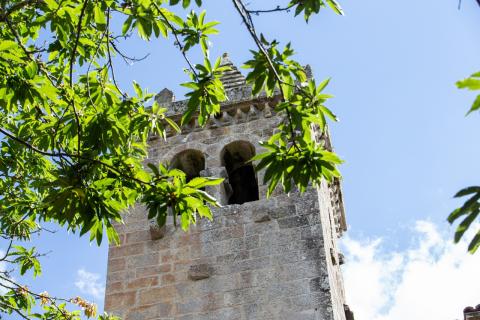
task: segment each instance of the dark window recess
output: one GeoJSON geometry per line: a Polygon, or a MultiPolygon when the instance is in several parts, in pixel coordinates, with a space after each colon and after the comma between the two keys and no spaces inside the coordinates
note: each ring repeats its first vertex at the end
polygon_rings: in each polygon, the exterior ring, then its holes
{"type": "Polygon", "coordinates": [[[354,320],[354,315],[352,311],[350,309],[348,305],[344,304],[344,308],[345,312],[346,320],[354,320]]]}
{"type": "Polygon", "coordinates": [[[231,189],[231,193],[229,197],[228,204],[242,204],[246,202],[255,201],[259,199],[258,183],[253,165],[248,162],[255,154],[255,149],[253,145],[245,141],[236,141],[226,145],[222,152],[222,161],[228,173],[228,178],[231,189]]]}
{"type": "Polygon", "coordinates": [[[202,152],[192,149],[187,150],[183,151],[174,156],[170,164],[170,168],[178,169],[182,171],[186,174],[186,178],[187,182],[191,180],[196,177],[199,177],[202,170],[205,170],[205,158],[202,152]]]}

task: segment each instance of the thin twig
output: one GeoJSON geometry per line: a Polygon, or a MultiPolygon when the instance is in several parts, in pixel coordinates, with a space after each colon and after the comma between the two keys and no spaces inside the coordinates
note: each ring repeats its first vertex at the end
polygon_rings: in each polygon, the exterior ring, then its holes
{"type": "MultiPolygon", "coordinates": [[[[146,59],[150,56],[150,53],[148,53],[142,57],[141,58],[131,57],[122,52],[116,45],[114,41],[110,41],[110,44],[114,50],[116,52],[122,57],[125,62],[125,63],[130,65],[134,63],[134,62],[138,62],[142,61],[146,59]]],[[[112,38],[112,40],[117,40],[114,38],[112,38]]]]}
{"type": "MultiPolygon", "coordinates": [[[[253,22],[249,13],[241,0],[232,0],[233,3],[237,11],[242,18],[245,25],[251,36],[259,49],[267,61],[267,62],[277,81],[282,98],[283,101],[285,101],[285,93],[282,86],[285,83],[280,76],[277,71],[274,64],[269,55],[267,51],[261,42],[257,35],[253,22]]],[[[295,140],[296,133],[293,127],[293,122],[292,117],[290,111],[286,107],[286,111],[292,138],[293,147],[298,151],[300,150],[295,140]]]]}
{"type": "Polygon", "coordinates": [[[161,8],[159,8],[157,4],[153,3],[153,4],[159,12],[160,14],[164,19],[167,24],[171,30],[174,36],[179,47],[180,51],[183,56],[185,61],[186,61],[196,80],[198,80],[198,75],[195,69],[189,59],[187,55],[183,45],[180,39],[179,38],[176,28],[172,25],[168,19],[162,11],[161,8]]]}
{"type": "MultiPolygon", "coordinates": [[[[73,48],[70,59],[69,78],[69,84],[71,89],[73,90],[73,68],[75,63],[76,57],[76,53],[81,33],[82,24],[88,1],[89,0],[84,0],[79,18],[77,25],[76,33],[76,37],[75,39],[73,48]]],[[[78,134],[77,145],[77,153],[80,154],[80,150],[82,137],[82,129],[79,117],[75,105],[75,97],[73,97],[71,103],[74,112],[75,118],[77,125],[78,134]]]]}
{"type": "Polygon", "coordinates": [[[112,76],[112,80],[114,85],[119,93],[125,98],[128,96],[123,92],[122,92],[117,83],[116,79],[113,65],[112,60],[110,46],[110,8],[108,8],[107,11],[107,22],[106,26],[107,34],[107,46],[108,64],[109,64],[112,76]]]}
{"type": "Polygon", "coordinates": [[[247,10],[248,13],[257,15],[263,13],[273,13],[277,12],[288,11],[296,5],[297,4],[290,4],[290,5],[286,7],[282,7],[278,6],[277,7],[273,9],[259,10],[247,10]]]}
{"type": "Polygon", "coordinates": [[[5,252],[4,256],[0,259],[0,261],[5,261],[5,260],[8,256],[12,246],[13,242],[13,240],[10,240],[9,243],[9,245],[6,251],[5,252]]]}

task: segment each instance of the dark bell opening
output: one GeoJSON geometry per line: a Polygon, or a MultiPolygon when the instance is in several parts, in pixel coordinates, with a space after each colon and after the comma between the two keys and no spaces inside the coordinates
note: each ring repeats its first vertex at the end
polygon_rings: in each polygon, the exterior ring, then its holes
{"type": "Polygon", "coordinates": [[[170,167],[173,168],[178,169],[182,171],[186,174],[186,178],[187,182],[193,179],[193,178],[200,177],[200,172],[205,169],[205,159],[203,153],[197,150],[189,149],[179,153],[172,159],[170,167]]]}
{"type": "Polygon", "coordinates": [[[228,204],[242,204],[246,202],[259,200],[259,193],[257,179],[253,165],[249,161],[255,154],[254,147],[249,142],[243,141],[237,141],[231,143],[224,148],[222,160],[227,171],[232,193],[228,200],[228,204]]]}

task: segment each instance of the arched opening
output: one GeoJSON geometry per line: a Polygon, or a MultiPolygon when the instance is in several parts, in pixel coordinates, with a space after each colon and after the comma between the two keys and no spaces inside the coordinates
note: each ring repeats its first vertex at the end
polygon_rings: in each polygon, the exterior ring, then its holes
{"type": "Polygon", "coordinates": [[[258,183],[253,165],[249,161],[255,154],[255,149],[253,145],[246,141],[236,141],[225,146],[221,154],[221,160],[227,171],[231,190],[231,194],[228,200],[228,204],[242,204],[246,202],[255,201],[259,199],[258,183]]]}
{"type": "Polygon", "coordinates": [[[174,156],[171,162],[170,167],[171,168],[179,169],[185,173],[187,182],[196,177],[200,177],[200,172],[205,169],[205,158],[202,152],[192,149],[188,149],[181,152],[174,156]]]}

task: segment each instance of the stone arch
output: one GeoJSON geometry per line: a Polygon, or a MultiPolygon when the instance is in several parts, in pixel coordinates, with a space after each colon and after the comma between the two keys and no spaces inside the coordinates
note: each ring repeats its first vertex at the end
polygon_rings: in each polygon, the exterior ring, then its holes
{"type": "Polygon", "coordinates": [[[196,177],[199,177],[202,170],[205,170],[205,156],[201,151],[193,149],[187,149],[176,154],[172,159],[170,163],[170,168],[178,169],[183,171],[186,175],[187,182],[196,177]]]}
{"type": "Polygon", "coordinates": [[[247,202],[259,200],[259,193],[257,177],[253,165],[249,161],[255,154],[255,147],[250,142],[242,140],[237,140],[226,145],[221,152],[221,163],[226,169],[228,176],[229,183],[231,191],[228,197],[228,204],[241,204],[247,202]]]}

